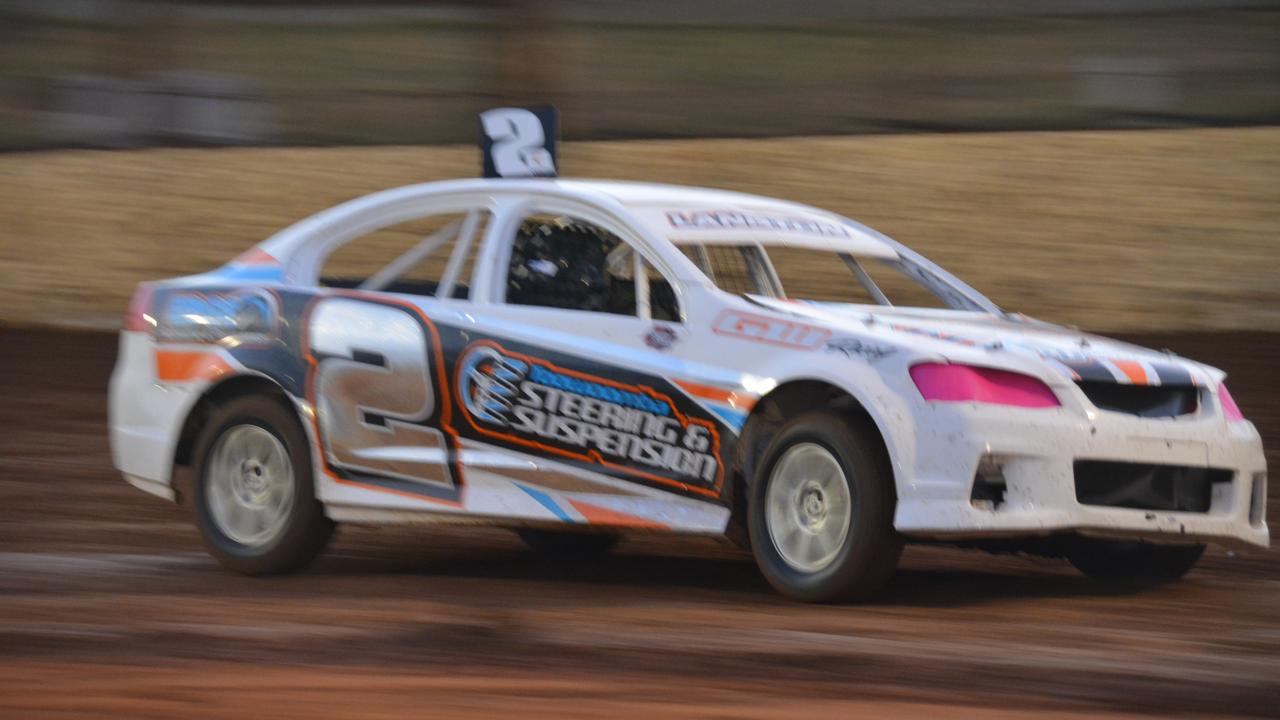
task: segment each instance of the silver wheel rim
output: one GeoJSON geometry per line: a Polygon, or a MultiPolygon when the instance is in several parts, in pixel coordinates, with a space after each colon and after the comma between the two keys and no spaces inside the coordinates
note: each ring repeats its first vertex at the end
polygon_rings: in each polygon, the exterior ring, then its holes
{"type": "Polygon", "coordinates": [[[802,443],[789,448],[776,462],[770,476],[766,496],[766,522],[770,538],[782,559],[795,570],[811,573],[823,570],[835,560],[849,533],[852,522],[852,502],[845,474],[836,458],[825,447],[812,443],[802,443]]]}
{"type": "Polygon", "coordinates": [[[272,542],[283,532],[294,501],[294,479],[292,465],[284,445],[274,434],[259,426],[246,424],[232,427],[221,435],[215,445],[207,465],[206,494],[213,521],[219,530],[234,542],[250,547],[262,547],[272,542]]]}

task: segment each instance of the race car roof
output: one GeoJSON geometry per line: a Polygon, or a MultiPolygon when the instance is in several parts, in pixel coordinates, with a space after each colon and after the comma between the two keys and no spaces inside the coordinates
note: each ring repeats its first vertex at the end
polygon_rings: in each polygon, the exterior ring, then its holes
{"type": "Polygon", "coordinates": [[[567,190],[583,193],[603,193],[626,206],[653,231],[677,244],[731,245],[759,243],[768,246],[783,246],[848,253],[855,256],[894,259],[899,255],[890,245],[849,225],[839,216],[805,205],[772,198],[723,190],[659,184],[563,179],[556,182],[567,190]]]}
{"type": "Polygon", "coordinates": [[[485,196],[498,192],[520,195],[560,195],[583,201],[619,204],[655,235],[677,244],[737,245],[746,244],[793,247],[846,253],[860,257],[895,259],[901,257],[893,244],[835,214],[798,203],[731,191],[673,185],[578,179],[482,179],[478,178],[421,183],[377,192],[336,205],[279,231],[261,245],[263,251],[277,258],[292,257],[298,245],[320,235],[332,244],[356,236],[371,216],[383,218],[399,213],[412,218],[414,205],[427,198],[469,193],[485,196]]]}

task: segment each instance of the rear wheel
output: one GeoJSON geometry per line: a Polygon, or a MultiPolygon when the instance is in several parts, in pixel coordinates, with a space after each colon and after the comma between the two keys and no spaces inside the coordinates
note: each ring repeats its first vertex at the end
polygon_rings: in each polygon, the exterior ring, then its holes
{"type": "Polygon", "coordinates": [[[784,426],[766,450],[756,469],[748,510],[751,545],[761,571],[776,589],[792,598],[816,603],[867,598],[884,587],[895,568],[903,546],[892,525],[894,506],[893,479],[882,452],[864,427],[835,412],[817,411],[801,415],[784,426]]]}
{"type": "Polygon", "coordinates": [[[306,567],[324,548],[333,534],[334,526],[315,497],[308,439],[292,412],[272,398],[257,396],[238,397],[215,410],[195,443],[196,488],[193,494],[196,522],[208,551],[225,567],[250,576],[286,573],[306,567]]]}
{"type": "Polygon", "coordinates": [[[1192,569],[1204,552],[1205,545],[1158,545],[1139,542],[1107,540],[1081,537],[1073,540],[1068,546],[1066,553],[1067,560],[1085,575],[1095,580],[1144,584],[1158,584],[1179,579],[1192,569]]]}

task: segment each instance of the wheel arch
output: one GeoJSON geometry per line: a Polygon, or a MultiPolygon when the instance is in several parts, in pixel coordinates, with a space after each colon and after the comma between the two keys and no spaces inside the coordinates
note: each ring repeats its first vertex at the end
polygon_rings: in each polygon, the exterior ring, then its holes
{"type": "Polygon", "coordinates": [[[290,412],[309,437],[309,432],[290,396],[281,385],[274,380],[262,375],[246,373],[227,377],[207,388],[188,410],[174,447],[172,467],[190,467],[193,458],[196,441],[215,409],[235,398],[251,395],[267,396],[275,399],[290,412]]]}
{"type": "Polygon", "coordinates": [[[882,454],[886,465],[894,475],[891,485],[896,500],[898,479],[894,454],[883,424],[865,403],[848,390],[826,380],[815,378],[799,378],[786,381],[778,385],[758,400],[747,417],[739,438],[731,469],[730,506],[734,523],[745,527],[746,505],[755,464],[763,454],[773,436],[789,419],[809,410],[823,408],[836,410],[864,429],[882,454]]]}

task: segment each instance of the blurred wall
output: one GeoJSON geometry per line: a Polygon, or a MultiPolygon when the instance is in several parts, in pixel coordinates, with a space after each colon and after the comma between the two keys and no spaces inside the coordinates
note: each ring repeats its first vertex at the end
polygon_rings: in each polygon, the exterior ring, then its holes
{"type": "Polygon", "coordinates": [[[1280,139],[1275,128],[1185,129],[1280,124],[1280,1],[1270,0],[950,0],[734,0],[477,0],[0,0],[0,152],[0,164],[0,321],[115,323],[135,282],[210,269],[292,221],[342,200],[391,185],[476,174],[476,112],[499,104],[552,101],[563,111],[565,173],[723,186],[810,202],[865,220],[933,256],[1009,307],[1054,320],[1103,329],[1280,328],[1275,228],[1280,225],[1280,139]],[[1125,131],[895,135],[910,133],[1074,128],[1125,131]]]}
{"type": "Polygon", "coordinates": [[[841,134],[879,132],[1272,124],[1280,120],[1280,2],[1212,0],[958,1],[713,0],[488,0],[481,2],[397,2],[85,0],[10,0],[0,5],[0,149],[250,144],[267,145],[432,144],[472,142],[477,110],[507,102],[552,101],[561,107],[567,139],[841,134]]]}
{"type": "MultiPolygon", "coordinates": [[[[562,146],[562,170],[570,175],[687,183],[767,194],[816,204],[863,221],[924,252],[1011,310],[1096,330],[1237,329],[1280,331],[1280,260],[1275,235],[1280,223],[1280,128],[1006,133],[758,139],[568,142],[562,146]]],[[[401,184],[478,175],[479,150],[471,145],[448,147],[221,149],[155,149],[135,151],[67,151],[0,155],[0,322],[79,323],[116,327],[135,282],[211,270],[293,221],[355,196],[401,184]]],[[[808,272],[837,274],[848,281],[845,267],[809,267],[808,272]]]]}

